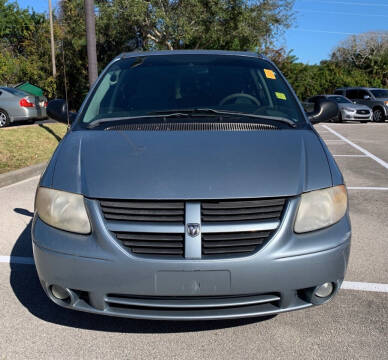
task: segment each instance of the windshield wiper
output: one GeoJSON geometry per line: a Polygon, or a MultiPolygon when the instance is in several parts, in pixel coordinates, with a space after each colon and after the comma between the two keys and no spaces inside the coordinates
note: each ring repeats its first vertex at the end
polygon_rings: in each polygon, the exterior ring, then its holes
{"type": "Polygon", "coordinates": [[[284,117],[271,116],[254,114],[234,111],[230,111],[218,110],[210,108],[195,108],[193,109],[179,109],[164,111],[159,111],[150,113],[147,115],[167,115],[177,113],[182,113],[186,114],[190,116],[197,115],[201,116],[208,115],[236,116],[247,117],[263,120],[267,120],[284,123],[292,127],[296,128],[296,123],[284,117]]]}
{"type": "Polygon", "coordinates": [[[93,128],[98,126],[103,123],[110,122],[121,121],[136,120],[140,119],[157,118],[168,118],[185,117],[189,117],[189,114],[185,113],[175,112],[167,114],[150,114],[135,116],[117,117],[103,118],[92,121],[87,127],[89,128],[93,128]]]}
{"type": "Polygon", "coordinates": [[[93,128],[98,126],[103,123],[109,122],[122,121],[126,121],[143,119],[154,118],[176,118],[183,117],[210,116],[245,117],[254,118],[260,120],[267,120],[271,121],[284,123],[294,128],[297,126],[293,121],[283,117],[279,117],[246,113],[242,112],[230,111],[218,110],[210,108],[195,108],[193,109],[177,109],[171,110],[150,112],[150,113],[143,115],[127,117],[120,117],[102,118],[94,121],[89,124],[87,128],[93,128]]]}

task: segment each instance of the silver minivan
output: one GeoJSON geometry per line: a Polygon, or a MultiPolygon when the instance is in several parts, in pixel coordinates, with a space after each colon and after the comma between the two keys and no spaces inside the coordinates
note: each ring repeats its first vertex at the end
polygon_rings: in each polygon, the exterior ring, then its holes
{"type": "Polygon", "coordinates": [[[316,103],[313,113],[306,114],[285,78],[271,61],[254,53],[213,51],[162,51],[123,54],[115,58],[102,73],[77,114],[68,113],[64,100],[52,100],[48,106],[48,115],[61,122],[72,121],[71,128],[59,145],[40,180],[36,196],[32,234],[35,263],[42,287],[51,300],[62,307],[98,314],[147,319],[192,320],[237,318],[278,314],[326,303],[336,294],[344,278],[348,262],[351,234],[346,187],[336,162],[311,124],[332,118],[338,111],[337,104],[325,99],[316,103]]]}

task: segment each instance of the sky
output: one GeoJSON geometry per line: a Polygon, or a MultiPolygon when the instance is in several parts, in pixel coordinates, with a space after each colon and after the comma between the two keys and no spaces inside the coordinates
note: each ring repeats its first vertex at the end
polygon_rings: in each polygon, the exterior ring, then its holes
{"type": "MultiPolygon", "coordinates": [[[[311,64],[319,63],[321,60],[328,59],[332,50],[343,40],[353,34],[358,34],[370,31],[379,31],[384,30],[388,31],[388,0],[295,0],[294,12],[296,12],[295,21],[290,29],[288,29],[282,38],[278,40],[277,45],[286,47],[289,50],[293,49],[293,53],[300,61],[311,64]]],[[[18,4],[23,8],[31,7],[38,12],[48,11],[48,0],[17,0],[18,4]]],[[[58,0],[52,0],[54,7],[58,0]]]]}

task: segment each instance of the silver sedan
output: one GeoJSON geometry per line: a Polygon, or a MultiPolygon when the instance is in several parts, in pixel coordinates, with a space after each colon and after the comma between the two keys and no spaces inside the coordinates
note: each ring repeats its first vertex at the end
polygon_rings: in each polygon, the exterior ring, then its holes
{"type": "Polygon", "coordinates": [[[47,98],[35,96],[14,88],[0,87],[0,128],[8,125],[11,123],[19,121],[28,121],[32,122],[36,120],[47,118],[46,110],[47,102],[47,98]]]}

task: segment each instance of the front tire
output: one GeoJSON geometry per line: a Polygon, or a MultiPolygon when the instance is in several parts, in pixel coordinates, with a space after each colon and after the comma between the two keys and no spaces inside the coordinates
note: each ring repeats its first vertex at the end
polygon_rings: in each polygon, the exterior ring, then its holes
{"type": "Polygon", "coordinates": [[[6,111],[2,109],[0,109],[0,128],[5,127],[9,125],[9,117],[6,111]]]}
{"type": "Polygon", "coordinates": [[[384,120],[384,113],[382,109],[378,108],[373,111],[373,118],[375,122],[383,122],[384,120]]]}
{"type": "Polygon", "coordinates": [[[338,115],[338,116],[332,119],[331,121],[334,123],[342,123],[343,121],[342,115],[340,111],[338,115]]]}

